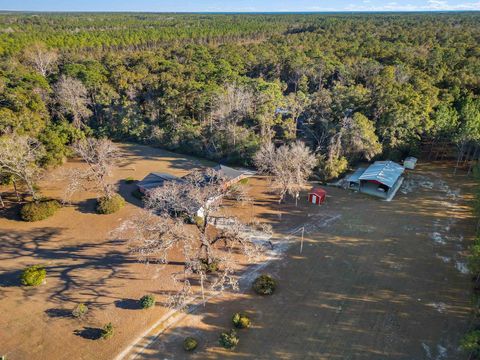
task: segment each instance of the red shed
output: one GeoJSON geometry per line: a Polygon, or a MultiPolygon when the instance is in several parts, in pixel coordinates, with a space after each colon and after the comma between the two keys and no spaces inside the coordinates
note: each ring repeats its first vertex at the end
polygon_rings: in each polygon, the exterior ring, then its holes
{"type": "Polygon", "coordinates": [[[313,188],[310,192],[308,198],[309,202],[315,204],[321,204],[325,201],[326,197],[326,191],[320,188],[313,188]]]}

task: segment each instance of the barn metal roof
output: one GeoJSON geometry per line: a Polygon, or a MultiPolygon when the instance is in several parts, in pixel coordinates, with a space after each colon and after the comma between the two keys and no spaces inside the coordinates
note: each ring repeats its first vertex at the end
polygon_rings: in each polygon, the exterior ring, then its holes
{"type": "Polygon", "coordinates": [[[359,180],[373,180],[383,184],[389,187],[392,187],[404,171],[404,167],[392,161],[376,161],[366,169],[364,173],[359,177],[359,180]]]}
{"type": "Polygon", "coordinates": [[[357,169],[352,174],[347,177],[347,181],[355,183],[359,183],[359,179],[361,175],[365,172],[366,168],[365,167],[361,167],[357,169]]]}

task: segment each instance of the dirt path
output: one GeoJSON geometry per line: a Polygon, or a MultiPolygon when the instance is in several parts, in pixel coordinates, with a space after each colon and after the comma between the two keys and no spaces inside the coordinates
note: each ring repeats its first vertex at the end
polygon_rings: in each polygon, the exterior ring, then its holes
{"type": "Polygon", "coordinates": [[[465,272],[465,250],[473,235],[473,225],[468,206],[469,180],[459,176],[453,179],[448,168],[438,165],[424,165],[410,174],[396,199],[389,203],[330,187],[328,202],[323,208],[313,208],[303,203],[297,208],[290,206],[279,208],[273,203],[258,203],[264,213],[258,214],[275,224],[277,232],[287,234],[304,225],[307,231],[303,253],[299,254],[299,244],[290,247],[284,259],[271,263],[266,270],[278,278],[281,284],[273,297],[259,297],[248,291],[243,294],[226,296],[214,300],[194,314],[188,315],[154,341],[148,349],[136,354],[136,359],[383,359],[466,359],[458,350],[458,341],[469,326],[470,300],[470,281],[465,272]],[[253,319],[253,329],[240,331],[241,343],[234,352],[226,352],[216,345],[219,332],[230,327],[230,314],[240,310],[249,312],[253,319]],[[200,348],[192,354],[186,355],[181,348],[183,337],[193,335],[200,339],[200,348]],[[327,218],[334,219],[326,226],[321,226],[327,218]]]}

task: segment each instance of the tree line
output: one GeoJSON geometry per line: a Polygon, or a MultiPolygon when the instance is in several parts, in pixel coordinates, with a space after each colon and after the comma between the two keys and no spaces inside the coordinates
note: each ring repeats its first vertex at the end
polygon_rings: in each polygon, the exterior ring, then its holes
{"type": "Polygon", "coordinates": [[[463,153],[480,139],[480,41],[479,15],[475,13],[323,15],[315,14],[255,15],[93,14],[12,14],[0,15],[0,135],[15,133],[28,136],[42,144],[45,151],[39,162],[44,166],[60,164],[70,154],[69,145],[86,136],[93,136],[146,143],[229,163],[252,165],[255,153],[266,144],[287,145],[299,140],[305,142],[316,155],[316,173],[325,178],[338,176],[353,162],[383,156],[398,159],[405,155],[418,153],[422,141],[443,146],[456,144],[463,153]]]}

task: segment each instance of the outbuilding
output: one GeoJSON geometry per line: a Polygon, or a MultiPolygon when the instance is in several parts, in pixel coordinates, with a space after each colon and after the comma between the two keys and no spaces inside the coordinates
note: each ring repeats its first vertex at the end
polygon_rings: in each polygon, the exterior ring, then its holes
{"type": "Polygon", "coordinates": [[[318,188],[314,188],[309,192],[308,196],[308,200],[310,203],[319,205],[325,202],[326,196],[326,192],[324,189],[318,188]]]}
{"type": "Polygon", "coordinates": [[[359,190],[360,192],[383,198],[390,201],[399,189],[403,181],[402,175],[404,171],[404,167],[392,161],[376,161],[371,165],[358,177],[359,183],[359,190]]]}
{"type": "Polygon", "coordinates": [[[417,158],[410,156],[404,159],[403,165],[406,169],[410,169],[411,170],[415,169],[417,162],[417,158]]]}

